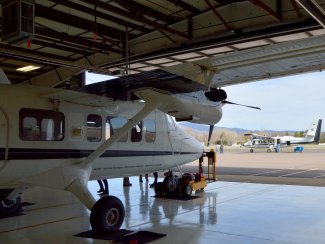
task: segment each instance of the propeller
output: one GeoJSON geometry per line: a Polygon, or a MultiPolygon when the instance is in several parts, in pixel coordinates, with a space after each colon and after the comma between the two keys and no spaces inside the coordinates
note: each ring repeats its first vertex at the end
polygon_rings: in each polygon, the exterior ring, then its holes
{"type": "MultiPolygon", "coordinates": [[[[214,102],[220,102],[224,104],[229,104],[242,106],[250,108],[255,109],[261,110],[261,108],[253,106],[245,105],[227,101],[227,94],[223,89],[217,88],[211,88],[210,90],[204,93],[207,99],[214,102]]],[[[207,146],[209,146],[214,127],[214,125],[210,125],[209,130],[209,132],[207,146]]]]}
{"type": "Polygon", "coordinates": [[[212,134],[214,127],[214,125],[210,125],[209,130],[208,140],[207,145],[208,147],[210,144],[210,142],[212,134]]]}
{"type": "Polygon", "coordinates": [[[253,106],[245,105],[232,102],[224,100],[221,102],[224,104],[229,104],[242,106],[254,109],[261,110],[261,108],[253,106]]]}
{"type": "MultiPolygon", "coordinates": [[[[221,103],[226,104],[237,105],[246,107],[254,109],[261,110],[261,108],[253,106],[245,105],[232,102],[231,102],[224,100],[222,101],[221,102],[221,103]]],[[[211,145],[210,144],[211,137],[213,132],[214,126],[215,125],[210,125],[209,130],[208,139],[207,146],[211,145]]]]}

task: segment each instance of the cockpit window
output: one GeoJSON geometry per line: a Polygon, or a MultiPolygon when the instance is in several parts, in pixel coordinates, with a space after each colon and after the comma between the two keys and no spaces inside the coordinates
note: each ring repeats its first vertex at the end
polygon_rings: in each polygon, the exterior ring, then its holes
{"type": "Polygon", "coordinates": [[[64,117],[63,113],[57,112],[51,110],[35,109],[24,108],[19,111],[20,121],[20,128],[19,130],[20,138],[25,141],[59,141],[63,140],[64,136],[64,117]]]}
{"type": "Polygon", "coordinates": [[[145,133],[145,142],[149,142],[150,143],[155,142],[156,138],[156,125],[155,120],[149,119],[145,119],[143,122],[144,129],[145,133]]]}
{"type": "Polygon", "coordinates": [[[167,115],[167,121],[169,130],[172,131],[172,130],[176,130],[176,127],[175,122],[173,118],[172,116],[171,118],[171,116],[167,114],[166,117],[167,115]]]}

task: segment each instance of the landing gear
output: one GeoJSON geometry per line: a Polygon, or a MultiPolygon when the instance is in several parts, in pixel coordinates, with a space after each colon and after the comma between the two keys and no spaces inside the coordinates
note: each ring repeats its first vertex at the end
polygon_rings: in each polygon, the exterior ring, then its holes
{"type": "Polygon", "coordinates": [[[182,189],[182,194],[185,196],[191,196],[192,192],[192,186],[189,184],[185,184],[182,189]]]}
{"type": "Polygon", "coordinates": [[[21,199],[20,195],[17,195],[16,198],[10,199],[7,198],[9,195],[13,190],[14,189],[1,189],[0,192],[0,214],[13,214],[21,211],[21,199]]]}
{"type": "Polygon", "coordinates": [[[161,197],[163,197],[165,192],[164,187],[164,186],[163,182],[158,182],[157,184],[156,182],[155,188],[154,188],[156,196],[161,197]]]}
{"type": "Polygon", "coordinates": [[[168,173],[168,174],[165,178],[163,182],[163,184],[165,191],[166,195],[172,195],[176,193],[178,189],[179,183],[178,177],[173,175],[172,172],[168,173]]]}
{"type": "Polygon", "coordinates": [[[21,209],[21,197],[19,196],[14,199],[10,200],[5,198],[0,200],[0,214],[13,214],[19,212],[21,209]]]}
{"type": "Polygon", "coordinates": [[[90,216],[90,223],[92,228],[95,233],[111,232],[119,230],[124,221],[125,211],[123,204],[117,197],[109,195],[105,195],[100,198],[97,202],[92,195],[88,188],[86,180],[82,181],[78,180],[74,180],[69,186],[66,190],[71,192],[78,197],[81,202],[91,211],[90,216]]]}
{"type": "Polygon", "coordinates": [[[155,187],[155,192],[158,197],[181,195],[186,196],[191,196],[193,190],[195,191],[200,189],[204,189],[207,185],[206,181],[203,175],[198,173],[195,175],[190,173],[186,173],[184,174],[180,177],[175,176],[171,171],[168,171],[165,175],[163,182],[158,182],[155,187]]]}
{"type": "Polygon", "coordinates": [[[122,203],[117,197],[111,196],[104,196],[96,202],[91,210],[90,219],[90,223],[93,229],[96,233],[111,232],[119,230],[124,220],[125,211],[122,203]]]}
{"type": "Polygon", "coordinates": [[[255,151],[252,149],[250,149],[250,152],[253,153],[255,151]]]}

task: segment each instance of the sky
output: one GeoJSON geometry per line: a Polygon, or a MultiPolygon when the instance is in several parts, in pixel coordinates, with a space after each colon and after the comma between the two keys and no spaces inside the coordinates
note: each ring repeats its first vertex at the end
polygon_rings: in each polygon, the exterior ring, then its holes
{"type": "MultiPolygon", "coordinates": [[[[241,128],[251,130],[289,130],[302,131],[307,129],[311,126],[312,122],[319,118],[325,120],[325,72],[315,72],[281,78],[253,82],[249,83],[230,86],[224,88],[228,95],[228,101],[260,107],[261,111],[238,106],[229,105],[225,105],[223,109],[223,117],[217,126],[232,128],[241,128]]],[[[324,124],[322,130],[325,131],[324,124]]]]}
{"type": "MultiPolygon", "coordinates": [[[[262,110],[256,110],[238,106],[230,105],[223,106],[223,117],[217,126],[232,128],[240,128],[248,130],[285,130],[303,131],[309,128],[316,119],[325,119],[325,72],[315,72],[281,78],[253,82],[225,87],[223,89],[227,92],[228,96],[227,100],[233,102],[254,106],[258,106],[262,110]]],[[[97,81],[101,78],[105,80],[101,75],[92,74],[86,76],[89,82],[97,81]]],[[[325,132],[325,120],[322,129],[325,132]]]]}

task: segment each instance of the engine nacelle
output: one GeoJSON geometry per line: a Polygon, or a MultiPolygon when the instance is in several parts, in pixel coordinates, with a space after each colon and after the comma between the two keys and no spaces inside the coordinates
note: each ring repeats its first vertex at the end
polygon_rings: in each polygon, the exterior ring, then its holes
{"type": "Polygon", "coordinates": [[[211,88],[210,91],[205,92],[205,95],[208,100],[215,102],[220,102],[227,99],[227,94],[223,89],[211,88]]]}
{"type": "Polygon", "coordinates": [[[203,91],[194,92],[190,93],[178,94],[170,94],[156,90],[147,89],[137,92],[136,96],[140,97],[147,102],[150,102],[150,100],[156,100],[162,103],[161,104],[158,109],[170,115],[175,117],[176,121],[187,121],[195,123],[212,125],[217,123],[221,120],[222,114],[222,103],[218,102],[213,102],[207,99],[203,91]]]}
{"type": "Polygon", "coordinates": [[[182,94],[174,95],[173,97],[175,100],[174,104],[173,109],[170,109],[163,111],[175,117],[176,121],[187,121],[200,124],[206,124],[210,125],[218,123],[221,119],[222,115],[222,106],[220,102],[218,103],[209,101],[204,94],[204,92],[194,92],[196,93],[182,94]]]}

